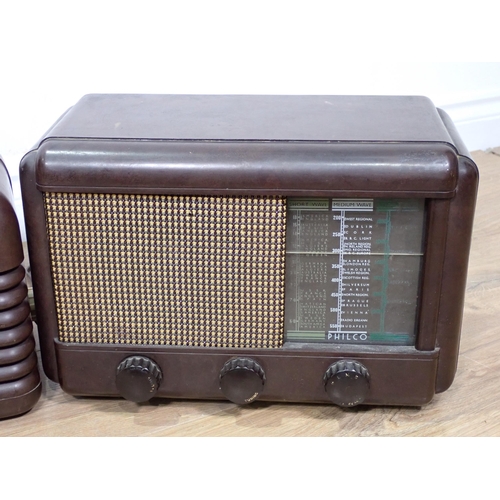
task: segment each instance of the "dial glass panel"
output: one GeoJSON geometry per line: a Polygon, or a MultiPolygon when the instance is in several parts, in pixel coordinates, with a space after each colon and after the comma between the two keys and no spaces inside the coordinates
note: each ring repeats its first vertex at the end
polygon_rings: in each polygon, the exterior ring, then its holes
{"type": "Polygon", "coordinates": [[[416,336],[416,320],[423,252],[425,199],[342,199],[288,198],[287,209],[285,336],[288,342],[321,342],[346,344],[399,345],[414,345],[416,336]]]}

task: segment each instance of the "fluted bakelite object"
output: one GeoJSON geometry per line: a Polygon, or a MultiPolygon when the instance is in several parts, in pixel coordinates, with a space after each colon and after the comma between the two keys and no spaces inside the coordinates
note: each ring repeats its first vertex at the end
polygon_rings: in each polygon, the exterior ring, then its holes
{"type": "Polygon", "coordinates": [[[0,418],[14,417],[30,411],[40,398],[41,388],[30,309],[27,297],[28,291],[24,281],[25,271],[22,265],[24,258],[23,250],[17,217],[14,209],[10,179],[4,164],[0,158],[0,318],[0,418]]]}

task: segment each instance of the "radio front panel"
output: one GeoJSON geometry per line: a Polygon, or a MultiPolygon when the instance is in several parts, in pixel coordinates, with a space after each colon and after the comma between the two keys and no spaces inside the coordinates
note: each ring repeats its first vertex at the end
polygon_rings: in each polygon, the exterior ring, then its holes
{"type": "Polygon", "coordinates": [[[44,198],[58,321],[58,339],[63,342],[113,343],[218,347],[282,347],[285,340],[292,342],[329,342],[343,344],[415,345],[417,310],[424,241],[424,199],[344,199],[256,197],[203,197],[46,193],[44,198]]]}
{"type": "Polygon", "coordinates": [[[46,374],[73,395],[123,397],[137,402],[156,397],[229,400],[242,405],[258,400],[327,403],[349,406],[361,404],[422,405],[451,384],[456,368],[469,246],[478,174],[446,116],[437,112],[427,100],[397,98],[363,99],[368,115],[351,117],[359,101],[341,97],[325,102],[319,97],[210,96],[198,99],[170,96],[131,96],[89,96],[69,111],[21,162],[21,178],[43,363],[46,374]],[[304,108],[318,116],[318,123],[332,122],[331,130],[311,125],[304,108]],[[98,103],[108,111],[102,121],[92,121],[98,103]],[[348,128],[337,127],[339,116],[351,116],[348,128]],[[284,120],[291,113],[297,113],[297,123],[284,120]],[[390,118],[400,125],[387,127],[390,118]]]}

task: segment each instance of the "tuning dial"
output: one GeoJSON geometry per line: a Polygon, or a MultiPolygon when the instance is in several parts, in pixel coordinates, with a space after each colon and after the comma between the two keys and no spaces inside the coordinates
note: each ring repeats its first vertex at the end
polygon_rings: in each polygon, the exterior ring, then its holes
{"type": "Polygon", "coordinates": [[[118,366],[116,372],[116,386],[121,396],[128,400],[135,402],[145,402],[155,396],[162,379],[162,374],[158,365],[149,358],[141,356],[132,356],[123,360],[118,366]]]}
{"type": "Polygon", "coordinates": [[[369,391],[369,373],[365,366],[356,361],[350,360],[340,360],[329,367],[325,372],[324,379],[325,389],[330,399],[336,404],[343,407],[351,407],[362,403],[365,399],[369,391]]]}
{"type": "Polygon", "coordinates": [[[226,362],[221,371],[219,376],[220,388],[225,397],[236,404],[242,405],[250,403],[256,400],[262,391],[265,383],[265,374],[263,368],[255,361],[249,358],[235,358],[226,362]]]}

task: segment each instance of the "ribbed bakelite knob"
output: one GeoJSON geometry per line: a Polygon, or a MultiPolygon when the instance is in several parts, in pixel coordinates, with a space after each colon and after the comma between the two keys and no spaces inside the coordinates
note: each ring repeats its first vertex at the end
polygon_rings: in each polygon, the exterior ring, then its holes
{"type": "Polygon", "coordinates": [[[123,360],[118,366],[116,372],[116,386],[121,396],[128,400],[135,402],[144,402],[149,400],[156,394],[162,379],[162,375],[160,367],[153,361],[147,357],[139,356],[132,356],[123,360]]]}
{"type": "Polygon", "coordinates": [[[365,366],[358,362],[353,360],[341,360],[332,364],[326,371],[323,379],[326,391],[330,399],[336,404],[343,407],[351,407],[362,403],[368,394],[369,390],[369,373],[365,366]]]}
{"type": "Polygon", "coordinates": [[[221,391],[227,399],[237,404],[242,405],[250,403],[256,400],[262,392],[265,382],[265,374],[263,369],[257,362],[250,358],[236,358],[227,361],[221,370],[219,378],[221,391]]]}

